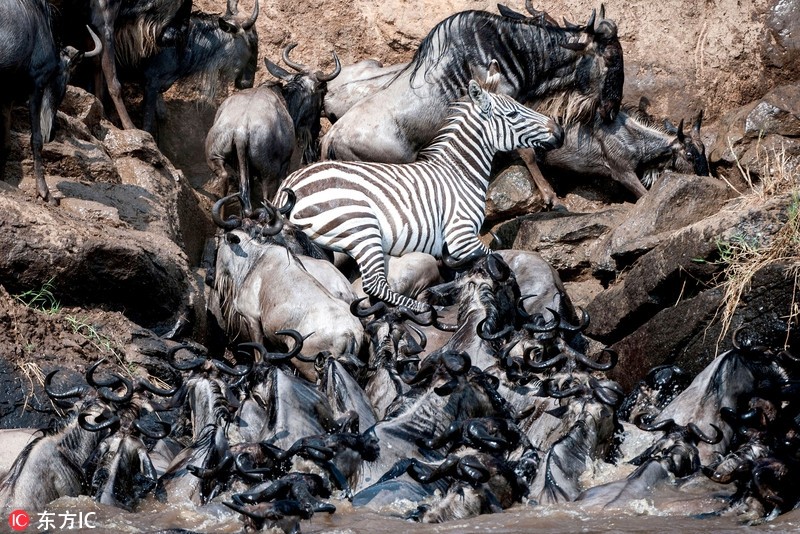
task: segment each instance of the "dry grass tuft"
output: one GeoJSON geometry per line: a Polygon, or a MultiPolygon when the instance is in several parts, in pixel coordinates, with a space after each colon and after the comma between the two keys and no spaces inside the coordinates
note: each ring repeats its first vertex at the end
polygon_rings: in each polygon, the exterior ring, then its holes
{"type": "MultiPolygon", "coordinates": [[[[750,189],[741,196],[739,207],[746,208],[762,205],[767,199],[786,194],[790,200],[787,209],[787,220],[779,230],[768,239],[762,241],[752,236],[736,235],[727,240],[718,242],[720,260],[725,266],[720,279],[724,294],[720,308],[722,327],[717,342],[718,346],[729,331],[734,314],[743,294],[749,289],[755,273],[768,266],[777,263],[787,264],[789,268],[786,275],[794,278],[792,306],[786,317],[789,326],[800,317],[800,310],[796,299],[800,273],[800,158],[788,158],[783,147],[771,151],[758,149],[759,158],[756,164],[760,170],[758,182],[752,179],[750,168],[744,169],[737,160],[738,169],[750,189]]],[[[784,342],[788,343],[789,331],[784,342]]]]}

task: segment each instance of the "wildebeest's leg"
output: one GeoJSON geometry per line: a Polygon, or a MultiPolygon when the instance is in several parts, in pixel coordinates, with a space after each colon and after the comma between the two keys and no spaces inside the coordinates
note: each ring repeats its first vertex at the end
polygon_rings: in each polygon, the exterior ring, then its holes
{"type": "Polygon", "coordinates": [[[36,178],[37,192],[38,196],[44,200],[53,204],[57,203],[50,194],[44,176],[42,157],[43,139],[41,128],[41,112],[43,97],[43,89],[37,87],[34,91],[29,100],[29,107],[31,127],[31,149],[33,154],[34,164],[34,174],[36,178]]]}
{"type": "Polygon", "coordinates": [[[225,167],[225,161],[224,156],[217,154],[209,154],[207,158],[207,163],[215,175],[215,176],[210,185],[206,187],[207,191],[218,198],[221,198],[227,195],[229,174],[225,167]]]}
{"type": "Polygon", "coordinates": [[[547,208],[563,208],[563,205],[558,202],[557,196],[554,190],[548,181],[543,176],[536,162],[535,153],[533,149],[527,148],[517,149],[520,156],[524,162],[542,197],[544,203],[547,208]]]}
{"type": "Polygon", "coordinates": [[[637,200],[646,194],[647,190],[639,180],[635,172],[631,169],[621,170],[612,165],[611,170],[612,178],[620,183],[624,186],[636,196],[637,200]]]}
{"type": "MultiPolygon", "coordinates": [[[[117,76],[115,56],[114,27],[116,16],[119,10],[119,1],[97,0],[92,8],[94,14],[102,16],[101,20],[95,20],[95,26],[100,30],[99,34],[101,38],[103,46],[101,57],[101,66],[109,93],[124,129],[136,129],[128,114],[122,98],[121,85],[117,76]]],[[[97,91],[101,90],[99,85],[97,91]]]]}

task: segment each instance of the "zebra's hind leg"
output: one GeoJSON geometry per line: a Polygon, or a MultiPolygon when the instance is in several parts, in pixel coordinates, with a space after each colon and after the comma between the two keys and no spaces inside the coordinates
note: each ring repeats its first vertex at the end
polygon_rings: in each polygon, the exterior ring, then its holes
{"type": "Polygon", "coordinates": [[[422,303],[416,300],[398,293],[391,289],[388,283],[386,275],[385,257],[379,236],[378,238],[369,238],[361,242],[358,252],[351,254],[358,265],[362,275],[362,286],[365,293],[370,296],[381,300],[391,305],[398,306],[406,306],[416,313],[424,313],[430,310],[430,305],[422,303]]]}

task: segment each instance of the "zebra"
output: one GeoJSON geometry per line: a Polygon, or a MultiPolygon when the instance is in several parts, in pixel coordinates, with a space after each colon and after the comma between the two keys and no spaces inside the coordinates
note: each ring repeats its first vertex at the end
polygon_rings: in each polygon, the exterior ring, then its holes
{"type": "Polygon", "coordinates": [[[392,291],[386,280],[386,255],[398,256],[412,251],[425,252],[440,258],[445,254],[457,263],[490,252],[477,236],[485,216],[485,201],[493,156],[498,151],[508,151],[523,147],[557,148],[563,142],[563,130],[554,120],[523,106],[509,97],[485,91],[474,79],[468,83],[468,98],[453,104],[452,112],[430,145],[422,150],[416,162],[403,164],[388,164],[369,162],[323,161],[300,170],[287,177],[275,199],[276,203],[284,203],[288,219],[320,246],[347,254],[355,260],[361,272],[364,292],[391,305],[407,307],[418,313],[429,311],[430,306],[392,291]]]}

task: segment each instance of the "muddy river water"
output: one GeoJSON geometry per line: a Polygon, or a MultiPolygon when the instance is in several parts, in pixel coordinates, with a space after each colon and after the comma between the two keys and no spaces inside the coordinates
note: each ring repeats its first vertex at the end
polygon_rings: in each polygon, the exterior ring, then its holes
{"type": "MultiPolygon", "coordinates": [[[[579,502],[544,506],[519,504],[503,512],[437,524],[421,524],[402,520],[397,510],[374,511],[354,508],[346,501],[330,500],[338,507],[335,514],[316,514],[312,519],[301,521],[300,528],[302,533],[381,534],[490,533],[498,534],[535,532],[540,533],[616,532],[623,533],[650,532],[689,533],[800,532],[800,510],[785,514],[768,523],[749,525],[732,516],[699,518],[695,515],[700,511],[724,508],[722,499],[731,494],[726,491],[712,491],[714,487],[702,482],[694,488],[668,488],[649,498],[628,502],[623,509],[603,510],[579,502]]],[[[201,508],[144,502],[137,513],[127,513],[119,509],[100,505],[87,497],[59,499],[50,504],[47,509],[55,520],[50,531],[88,534],[97,533],[194,532],[228,534],[245,532],[240,516],[216,502],[201,508]],[[91,528],[59,528],[66,513],[93,512],[91,528]]],[[[36,517],[32,517],[30,530],[39,532],[36,517]]],[[[278,528],[264,528],[264,532],[284,532],[278,528]]]]}

